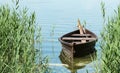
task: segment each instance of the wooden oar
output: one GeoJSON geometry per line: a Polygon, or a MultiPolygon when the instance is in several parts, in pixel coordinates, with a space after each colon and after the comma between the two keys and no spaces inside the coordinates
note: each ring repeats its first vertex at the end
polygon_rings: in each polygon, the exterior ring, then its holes
{"type": "MultiPolygon", "coordinates": [[[[79,19],[78,20],[78,26],[80,33],[80,34],[84,34],[84,31],[79,19]]],[[[86,42],[86,40],[81,40],[81,42],[86,42]]]]}
{"type": "Polygon", "coordinates": [[[80,33],[80,34],[84,34],[82,25],[81,24],[79,18],[78,20],[78,26],[80,33]]]}

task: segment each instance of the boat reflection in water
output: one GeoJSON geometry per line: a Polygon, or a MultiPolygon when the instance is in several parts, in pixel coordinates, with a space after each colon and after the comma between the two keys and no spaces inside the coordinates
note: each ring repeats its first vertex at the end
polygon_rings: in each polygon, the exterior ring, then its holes
{"type": "Polygon", "coordinates": [[[80,58],[76,57],[78,58],[72,57],[71,56],[67,54],[62,50],[59,57],[61,61],[64,65],[64,67],[65,67],[71,71],[71,73],[76,73],[78,69],[82,69],[83,68],[88,64],[92,62],[92,61],[96,59],[96,51],[95,51],[92,53],[83,57],[78,57],[80,58]]]}

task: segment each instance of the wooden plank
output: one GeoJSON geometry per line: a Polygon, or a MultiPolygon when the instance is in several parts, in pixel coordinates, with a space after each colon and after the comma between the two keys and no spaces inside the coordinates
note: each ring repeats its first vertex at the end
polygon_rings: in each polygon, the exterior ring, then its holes
{"type": "Polygon", "coordinates": [[[69,50],[65,48],[61,48],[63,49],[64,56],[65,54],[67,58],[69,58],[73,57],[73,55],[72,51],[69,50]]]}
{"type": "Polygon", "coordinates": [[[87,38],[89,37],[85,38],[79,38],[75,37],[77,38],[73,37],[63,37],[62,40],[96,40],[96,38],[87,38]]]}
{"type": "Polygon", "coordinates": [[[93,35],[90,34],[73,34],[70,36],[87,36],[88,37],[93,35]]]}

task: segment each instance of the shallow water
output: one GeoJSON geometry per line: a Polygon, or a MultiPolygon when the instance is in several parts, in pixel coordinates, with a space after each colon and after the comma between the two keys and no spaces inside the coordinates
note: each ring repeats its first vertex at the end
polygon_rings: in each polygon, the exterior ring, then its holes
{"type": "MultiPolygon", "coordinates": [[[[101,9],[100,4],[101,0],[74,0],[76,1],[70,0],[25,0],[20,2],[20,5],[24,7],[26,6],[28,7],[30,12],[34,11],[36,12],[37,26],[41,26],[42,28],[42,38],[43,36],[42,45],[42,50],[43,56],[49,56],[49,62],[50,68],[54,69],[53,70],[53,73],[69,73],[72,71],[66,67],[64,67],[69,65],[67,65],[62,63],[62,62],[59,56],[62,50],[62,48],[60,42],[59,43],[58,38],[64,34],[74,30],[78,28],[76,27],[78,18],[80,19],[82,24],[86,21],[86,28],[90,30],[95,33],[98,37],[100,40],[100,31],[102,30],[103,24],[101,9]]],[[[96,62],[94,60],[92,63],[89,57],[85,57],[82,59],[80,59],[80,64],[78,65],[84,65],[84,67],[79,68],[75,71],[78,73],[86,73],[87,69],[89,72],[89,73],[93,73],[94,72],[94,68],[93,64],[96,62]]],[[[119,0],[105,0],[105,7],[107,14],[107,16],[113,14],[115,8],[116,10],[117,8],[117,6],[120,2],[119,0]]],[[[100,51],[99,44],[98,41],[95,47],[97,51],[97,55],[99,59],[100,56],[100,51]]],[[[3,4],[7,3],[11,4],[11,0],[3,0],[5,1],[0,0],[0,4],[3,4]]]]}

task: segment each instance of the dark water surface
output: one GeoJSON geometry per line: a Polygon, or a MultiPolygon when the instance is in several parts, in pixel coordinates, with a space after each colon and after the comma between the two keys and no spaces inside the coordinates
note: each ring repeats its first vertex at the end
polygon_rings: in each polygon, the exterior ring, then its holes
{"type": "MultiPolygon", "coordinates": [[[[90,72],[88,73],[93,73],[94,71],[94,65],[92,64],[96,63],[96,61],[92,61],[90,56],[88,56],[81,58],[75,59],[74,64],[71,65],[73,66],[69,66],[70,62],[69,64],[70,61],[66,61],[66,59],[60,56],[62,49],[60,42],[59,43],[58,38],[64,34],[74,30],[77,29],[76,24],[77,26],[77,21],[78,17],[80,19],[82,24],[86,21],[86,28],[90,30],[95,33],[98,37],[100,40],[100,33],[102,29],[103,25],[101,24],[103,23],[101,10],[100,3],[103,0],[25,0],[20,2],[20,5],[24,7],[26,5],[30,12],[34,11],[36,12],[37,26],[41,26],[42,28],[42,50],[43,56],[48,56],[49,58],[49,67],[53,69],[53,73],[71,73],[69,72],[85,73],[88,71],[90,72]]],[[[120,2],[119,0],[106,0],[104,1],[106,5],[105,6],[107,14],[108,15],[112,14],[114,11],[114,9],[117,9],[117,6],[120,2]]],[[[97,51],[96,55],[97,53],[98,59],[100,56],[100,51],[99,44],[98,41],[95,47],[97,51]]],[[[0,0],[0,4],[4,4],[6,3],[11,4],[11,0],[0,0]]]]}

